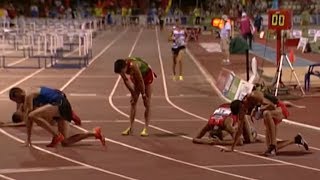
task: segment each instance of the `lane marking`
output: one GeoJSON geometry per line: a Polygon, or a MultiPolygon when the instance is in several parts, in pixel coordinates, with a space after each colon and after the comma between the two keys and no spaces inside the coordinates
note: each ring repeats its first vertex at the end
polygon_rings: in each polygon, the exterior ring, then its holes
{"type": "Polygon", "coordinates": [[[128,29],[127,29],[124,31],[119,35],[108,45],[98,54],[90,61],[87,67],[83,68],[71,78],[68,82],[64,84],[64,86],[59,89],[62,91],[74,81],[77,77],[81,75],[81,74],[85,69],[89,68],[92,63],[93,63],[109,49],[114,43],[128,31],[128,29]]]}
{"type": "MultiPolygon", "coordinates": [[[[253,157],[270,161],[281,163],[285,164],[290,165],[301,168],[311,170],[320,172],[320,169],[312,167],[302,165],[280,160],[270,158],[257,155],[250,153],[244,152],[239,150],[235,150],[237,153],[253,157]]],[[[168,91],[165,78],[162,78],[163,80],[164,89],[166,98],[166,99],[170,105],[171,104],[179,110],[189,115],[207,122],[208,120],[205,118],[192,113],[186,110],[181,108],[173,103],[172,102],[169,98],[168,95],[168,91]]],[[[162,77],[164,77],[165,75],[163,62],[161,54],[160,44],[158,36],[158,32],[156,28],[156,33],[158,49],[159,58],[162,75],[162,77]]],[[[223,149],[228,150],[228,148],[223,146],[214,146],[223,149]]],[[[191,137],[186,138],[185,136],[180,136],[190,140],[191,137]]],[[[216,89],[218,88],[213,84],[216,89]]],[[[200,72],[205,72],[204,70],[200,72]]],[[[192,60],[195,62],[195,59],[192,60]]],[[[207,77],[206,77],[207,81],[208,80],[207,77]]]]}
{"type": "MultiPolygon", "coordinates": [[[[31,142],[34,144],[47,144],[52,142],[48,140],[47,140],[35,140],[31,142]]],[[[81,142],[99,142],[99,140],[93,139],[83,139],[85,140],[81,140],[81,142]]],[[[24,135],[26,135],[25,133],[24,135]]],[[[1,174],[1,170],[0,172],[1,174]]]]}
{"type": "Polygon", "coordinates": [[[70,93],[69,96],[80,97],[93,97],[97,96],[97,94],[91,93],[70,93]]]}
{"type": "MultiPolygon", "coordinates": [[[[204,122],[198,119],[152,119],[152,122],[204,122]]],[[[80,122],[85,123],[128,123],[129,121],[130,120],[126,120],[122,119],[124,120],[83,120],[80,122]]]]}
{"type": "Polygon", "coordinates": [[[0,178],[2,178],[6,180],[17,180],[12,178],[11,178],[7,176],[0,174],[0,178]]]}
{"type": "MultiPolygon", "coordinates": [[[[172,106],[152,106],[153,109],[168,109],[172,108],[172,106]]],[[[131,108],[131,106],[116,106],[119,108],[128,109],[126,108],[131,108]]]]}
{"type": "MultiPolygon", "coordinates": [[[[312,150],[320,151],[320,148],[316,148],[316,147],[309,146],[309,149],[314,149],[312,150]]],[[[265,135],[259,134],[257,135],[263,138],[265,138],[265,135]]],[[[277,141],[281,141],[284,139],[281,139],[277,138],[277,141]]],[[[301,146],[303,145],[299,145],[299,147],[301,146]]]]}
{"type": "MultiPolygon", "coordinates": [[[[208,82],[216,92],[219,96],[221,98],[227,102],[232,102],[224,96],[223,95],[217,87],[214,82],[216,81],[214,79],[210,74],[196,59],[191,52],[190,52],[187,47],[186,51],[187,53],[195,64],[204,76],[208,82]]],[[[283,122],[285,122],[287,124],[298,126],[305,128],[311,129],[313,130],[320,131],[320,127],[309,125],[293,121],[288,119],[284,119],[283,122]]]]}
{"type": "Polygon", "coordinates": [[[247,167],[261,167],[276,166],[287,166],[286,164],[276,163],[272,163],[268,164],[244,164],[228,165],[217,165],[207,166],[205,167],[214,168],[232,168],[247,167]]]}
{"type": "MultiPolygon", "coordinates": [[[[120,174],[109,171],[101,168],[84,163],[81,162],[58,154],[45,149],[35,145],[33,145],[32,148],[33,148],[51,155],[57,157],[58,157],[67,161],[84,166],[88,168],[92,169],[108,174],[123,178],[123,179],[134,180],[139,180],[134,178],[120,174]]],[[[7,132],[0,128],[0,133],[1,133],[14,140],[21,143],[25,144],[25,141],[24,141],[13,135],[7,132]]],[[[126,29],[126,30],[119,34],[108,46],[111,47],[110,44],[112,45],[113,44],[119,39],[123,36],[128,29],[126,29]]],[[[108,49],[103,49],[103,51],[106,51],[108,49]]],[[[101,56],[101,53],[97,54],[101,56]]],[[[1,92],[5,92],[3,89],[1,92]]],[[[11,88],[7,88],[5,89],[9,89],[11,88]]],[[[76,75],[79,74],[78,72],[76,75]]],[[[19,84],[18,83],[14,83],[17,84],[19,84]]],[[[25,80],[27,80],[26,78],[25,80]]],[[[70,82],[69,80],[68,82],[70,82]]]]}
{"type": "MultiPolygon", "coordinates": [[[[22,79],[13,84],[6,88],[0,91],[0,95],[3,94],[8,91],[12,88],[18,85],[31,78],[38,74],[46,69],[44,66],[43,68],[39,69],[36,71],[32,73],[27,76],[26,76],[22,79]]],[[[77,51],[77,49],[75,50],[74,51],[67,54],[66,56],[68,56],[77,51]]],[[[52,66],[52,64],[49,64],[49,66],[52,66]]]]}
{"type": "Polygon", "coordinates": [[[61,166],[59,167],[45,167],[27,168],[23,168],[5,169],[0,169],[0,173],[3,174],[10,174],[23,173],[40,172],[54,171],[69,170],[79,170],[88,169],[87,167],[81,166],[61,166]]]}
{"type": "MultiPolygon", "coordinates": [[[[214,79],[209,73],[198,61],[187,48],[187,53],[198,68],[204,76],[208,82],[212,87],[220,98],[227,102],[231,102],[230,100],[223,96],[223,95],[214,83],[215,81],[214,79]]],[[[303,124],[289,120],[285,119],[282,120],[282,121],[288,124],[298,126],[309,129],[313,130],[320,131],[320,127],[313,126],[311,125],[303,124]]],[[[315,147],[310,146],[309,148],[315,150],[320,151],[320,149],[315,147]]],[[[265,135],[257,134],[263,136],[265,135]]]]}
{"type": "MultiPolygon", "coordinates": [[[[138,180],[127,176],[126,176],[116,173],[110,171],[94,166],[84,163],[81,162],[56,153],[50,151],[35,145],[33,145],[32,148],[36,149],[43,152],[54,156],[79,165],[86,167],[90,169],[93,169],[104,173],[109,174],[126,179],[131,180],[138,180]]],[[[23,144],[26,142],[14,136],[9,133],[8,133],[2,129],[0,129],[0,133],[1,133],[9,137],[14,140],[23,144]]]]}
{"type": "MultiPolygon", "coordinates": [[[[106,138],[108,140],[111,142],[122,145],[129,148],[152,155],[165,159],[178,163],[205,170],[230,176],[240,178],[249,180],[253,180],[254,178],[247,177],[219,170],[209,168],[195,164],[180,160],[166,156],[149,151],[126,144],[106,138]]],[[[109,103],[114,110],[126,117],[129,118],[129,115],[123,112],[117,108],[114,104],[112,99],[118,86],[121,79],[121,77],[119,76],[109,96],[109,103]]],[[[149,125],[149,127],[171,134],[175,134],[171,132],[157,127],[152,125],[149,125]]],[[[132,54],[135,47],[136,43],[135,43],[132,48],[128,56],[130,57],[132,54]]],[[[138,122],[142,124],[144,124],[141,120],[137,119],[136,118],[136,122],[138,122]]],[[[79,129],[84,129],[79,127],[73,126],[79,129]]],[[[184,136],[181,137],[189,138],[190,137],[184,136]]]]}
{"type": "MultiPolygon", "coordinates": [[[[0,91],[0,95],[4,93],[14,87],[29,79],[33,77],[37,74],[45,70],[46,68],[44,68],[44,67],[40,69],[35,72],[34,72],[27,76],[15,83],[4,89],[0,91]]],[[[107,45],[107,47],[115,43],[119,38],[123,36],[123,35],[127,30],[126,28],[126,30],[119,34],[114,40],[109,43],[109,45],[107,45]]],[[[75,49],[75,50],[71,52],[66,54],[66,56],[68,56],[78,51],[78,49],[75,49]]],[[[101,55],[100,53],[103,51],[105,51],[108,49],[103,49],[98,55],[102,56],[101,55]]],[[[53,64],[49,64],[50,66],[53,64]]],[[[92,63],[91,61],[89,64],[92,63]]]]}

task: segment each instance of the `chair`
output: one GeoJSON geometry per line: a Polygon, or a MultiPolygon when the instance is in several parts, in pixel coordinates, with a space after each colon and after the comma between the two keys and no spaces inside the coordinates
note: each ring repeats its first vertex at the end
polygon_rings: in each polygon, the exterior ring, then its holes
{"type": "Polygon", "coordinates": [[[316,76],[320,78],[320,72],[318,71],[314,71],[314,67],[320,67],[320,63],[318,64],[314,64],[309,66],[308,72],[305,75],[305,90],[308,91],[309,91],[310,87],[310,77],[313,76],[311,75],[316,76]]]}
{"type": "Polygon", "coordinates": [[[299,43],[297,47],[297,51],[299,48],[302,48],[302,52],[305,52],[306,47],[308,43],[308,38],[305,38],[301,37],[299,41],[299,43]]]}

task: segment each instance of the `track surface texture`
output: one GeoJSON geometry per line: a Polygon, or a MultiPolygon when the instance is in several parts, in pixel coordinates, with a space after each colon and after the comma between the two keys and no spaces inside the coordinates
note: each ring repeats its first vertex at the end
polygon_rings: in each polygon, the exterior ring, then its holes
{"type": "MultiPolygon", "coordinates": [[[[50,134],[35,125],[32,139],[35,145],[31,148],[25,147],[26,131],[25,127],[15,128],[0,128],[1,151],[0,172],[0,179],[16,180],[46,179],[46,180],[74,178],[79,180],[92,179],[112,179],[167,180],[255,179],[291,180],[310,179],[320,179],[320,153],[319,130],[281,123],[278,138],[283,139],[293,138],[300,131],[312,147],[310,151],[306,152],[297,146],[293,145],[279,152],[278,156],[270,158],[261,155],[265,148],[264,142],[238,147],[236,152],[230,153],[220,151],[221,147],[193,144],[191,140],[205,123],[212,110],[225,101],[215,91],[195,63],[196,59],[186,55],[184,61],[184,81],[173,81],[171,73],[172,58],[170,45],[168,41],[168,32],[151,29],[122,29],[117,31],[102,31],[94,41],[93,60],[88,68],[82,69],[24,69],[20,68],[0,69],[0,76],[1,80],[0,87],[1,121],[9,121],[15,107],[13,103],[8,100],[8,90],[13,86],[20,86],[29,91],[43,85],[63,90],[67,95],[75,110],[84,122],[81,127],[74,126],[70,128],[71,134],[90,131],[97,126],[101,127],[107,140],[107,148],[102,147],[98,141],[91,139],[79,143],[69,147],[46,148],[46,144],[51,140],[50,134]],[[118,76],[113,73],[113,64],[116,59],[130,56],[138,56],[146,60],[153,68],[158,77],[153,84],[150,137],[140,137],[140,132],[143,127],[143,114],[144,108],[140,99],[133,135],[127,137],[121,136],[121,132],[128,126],[129,100],[128,91],[118,76]]],[[[217,55],[217,60],[211,59],[209,71],[214,71],[218,73],[221,61],[217,55]]],[[[255,125],[260,134],[264,134],[263,122],[256,122],[255,125]]],[[[32,65],[37,62],[30,60],[26,60],[14,66],[32,65]]],[[[20,59],[10,59],[11,63],[20,59]]],[[[195,48],[191,53],[196,54],[195,48]]]]}

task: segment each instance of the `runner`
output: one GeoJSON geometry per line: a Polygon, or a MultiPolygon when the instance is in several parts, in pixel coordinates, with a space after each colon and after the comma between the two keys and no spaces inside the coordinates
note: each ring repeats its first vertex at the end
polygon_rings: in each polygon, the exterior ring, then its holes
{"type": "Polygon", "coordinates": [[[15,88],[10,89],[9,95],[10,99],[18,104],[18,113],[14,115],[19,119],[19,116],[25,122],[27,129],[27,140],[26,142],[27,146],[31,146],[31,134],[32,130],[33,122],[47,131],[52,134],[53,138],[51,143],[46,146],[49,147],[54,147],[60,143],[64,146],[69,146],[81,140],[86,138],[93,137],[100,140],[103,145],[105,145],[105,139],[101,133],[101,128],[95,128],[93,132],[87,133],[78,134],[68,137],[68,130],[69,122],[71,122],[72,116],[72,107],[64,93],[60,91],[53,89],[45,87],[40,87],[40,90],[28,94],[27,95],[25,91],[18,87],[13,87],[15,88]],[[58,131],[54,130],[51,125],[57,123],[58,131]]]}
{"type": "Polygon", "coordinates": [[[178,21],[177,20],[177,25],[173,27],[173,30],[170,36],[169,41],[171,41],[173,42],[172,46],[173,60],[173,79],[174,81],[177,79],[176,68],[177,63],[179,63],[179,80],[182,81],[183,79],[183,67],[182,65],[183,57],[185,53],[186,37],[186,33],[183,28],[182,28],[178,25],[178,21]]]}
{"type": "MultiPolygon", "coordinates": [[[[237,122],[238,117],[236,116],[239,112],[242,101],[236,100],[229,104],[224,104],[214,111],[210,118],[208,122],[202,129],[197,136],[193,140],[193,142],[199,144],[222,145],[232,145],[234,141],[233,141],[238,123],[237,122]],[[223,138],[229,134],[232,138],[232,140],[226,140],[223,138]],[[207,132],[209,133],[209,139],[202,139],[207,132]]],[[[246,118],[245,123],[243,134],[244,141],[241,139],[238,143],[238,145],[242,145],[243,143],[251,143],[256,142],[257,133],[246,118]]]]}
{"type": "Polygon", "coordinates": [[[265,95],[259,91],[254,91],[247,95],[242,101],[242,105],[241,109],[239,113],[239,120],[240,124],[235,137],[235,142],[232,144],[231,151],[233,151],[237,141],[238,141],[240,136],[242,132],[242,128],[244,124],[244,118],[246,114],[252,114],[250,115],[256,114],[257,119],[263,119],[266,129],[266,134],[265,132],[267,149],[264,154],[267,156],[271,156],[276,155],[277,151],[289,145],[294,144],[303,145],[306,150],[310,149],[309,148],[307,143],[299,133],[291,140],[286,140],[277,142],[277,137],[276,139],[278,125],[283,119],[288,118],[289,114],[286,105],[282,101],[278,100],[275,96],[266,94],[265,95]]]}
{"type": "Polygon", "coordinates": [[[122,132],[122,135],[129,135],[132,133],[134,120],[135,120],[136,111],[136,107],[140,93],[142,96],[145,108],[145,114],[144,112],[145,122],[145,126],[141,133],[141,136],[148,136],[148,130],[150,114],[150,105],[152,90],[152,82],[156,76],[149,65],[139,57],[130,57],[126,59],[119,59],[115,61],[114,66],[114,73],[120,74],[126,86],[131,94],[131,99],[130,104],[131,102],[130,119],[130,126],[126,130],[122,132]],[[129,81],[126,75],[129,75],[132,85],[129,81]]]}

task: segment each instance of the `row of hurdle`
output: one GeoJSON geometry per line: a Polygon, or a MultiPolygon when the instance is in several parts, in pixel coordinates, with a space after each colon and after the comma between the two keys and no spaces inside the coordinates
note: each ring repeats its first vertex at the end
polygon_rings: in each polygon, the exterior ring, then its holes
{"type": "Polygon", "coordinates": [[[88,65],[89,61],[92,57],[93,38],[95,33],[102,28],[102,24],[99,19],[71,20],[45,19],[37,19],[19,19],[14,21],[16,22],[4,21],[0,22],[0,49],[1,65],[4,69],[8,67],[6,61],[7,59],[12,58],[19,57],[38,60],[38,67],[53,67],[60,62],[67,62],[67,64],[71,64],[77,61],[80,68],[88,65]],[[46,63],[48,59],[50,63],[46,63]]]}

